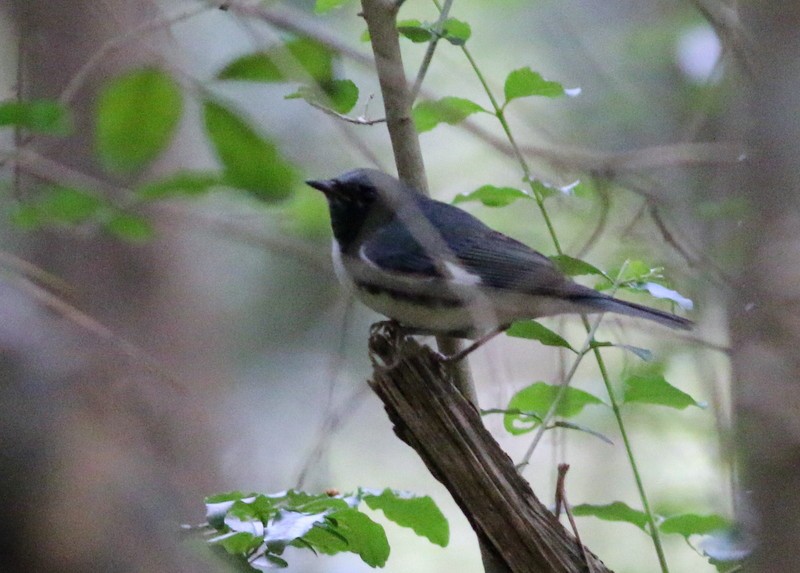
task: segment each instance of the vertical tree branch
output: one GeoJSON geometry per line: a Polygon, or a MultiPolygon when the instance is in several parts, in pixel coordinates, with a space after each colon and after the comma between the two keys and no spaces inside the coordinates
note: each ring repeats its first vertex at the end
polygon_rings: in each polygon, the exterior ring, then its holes
{"type": "Polygon", "coordinates": [[[748,571],[787,573],[800,570],[797,541],[800,536],[800,404],[800,361],[797,350],[800,345],[800,247],[800,123],[796,114],[800,106],[800,36],[796,33],[800,22],[800,3],[747,2],[742,16],[751,36],[758,41],[753,54],[755,80],[746,93],[749,115],[744,122],[735,108],[731,113],[730,123],[749,125],[748,146],[753,152],[747,173],[738,179],[740,196],[747,199],[749,212],[743,226],[732,229],[742,241],[743,249],[738,287],[731,308],[733,351],[734,403],[737,422],[736,441],[743,464],[743,489],[753,493],[747,497],[756,511],[759,543],[748,571]]]}
{"type": "MultiPolygon", "coordinates": [[[[484,427],[477,410],[474,388],[463,360],[457,369],[446,372],[434,354],[409,340],[398,350],[392,343],[395,337],[380,332],[372,336],[370,343],[373,358],[392,367],[375,366],[371,385],[383,402],[399,436],[417,451],[435,477],[446,486],[469,520],[478,537],[485,570],[492,573],[511,572],[578,572],[586,569],[584,552],[553,515],[538,501],[527,483],[519,474],[511,461],[484,427]]],[[[369,30],[385,107],[387,123],[400,178],[419,189],[428,190],[418,136],[411,115],[412,96],[407,85],[396,26],[397,3],[386,0],[362,0],[363,13],[369,30]]],[[[459,348],[454,340],[440,337],[436,340],[444,354],[453,354],[459,348]]],[[[591,556],[595,572],[607,571],[600,561],[591,556]]]]}
{"type": "MultiPolygon", "coordinates": [[[[368,26],[385,109],[385,115],[399,177],[416,188],[428,192],[428,185],[418,135],[411,116],[412,96],[408,87],[400,49],[396,20],[398,5],[390,0],[362,0],[363,15],[368,26]]],[[[477,397],[470,372],[465,361],[458,363],[455,382],[458,389],[476,405],[477,397]]],[[[440,336],[436,339],[440,350],[444,355],[455,355],[460,349],[460,344],[456,339],[440,336]]]]}

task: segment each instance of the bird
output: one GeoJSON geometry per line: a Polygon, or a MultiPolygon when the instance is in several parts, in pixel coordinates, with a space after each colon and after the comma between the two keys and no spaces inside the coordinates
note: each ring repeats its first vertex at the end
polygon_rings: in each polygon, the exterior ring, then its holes
{"type": "Polygon", "coordinates": [[[675,329],[691,329],[693,324],[690,320],[665,311],[621,300],[576,283],[562,272],[549,258],[515,239],[492,229],[472,215],[457,207],[431,198],[409,185],[379,170],[360,167],[331,179],[307,180],[308,185],[324,194],[328,204],[333,235],[332,256],[336,276],[366,306],[396,322],[413,334],[444,335],[481,341],[505,330],[515,321],[568,313],[587,314],[610,312],[650,320],[675,329]]]}

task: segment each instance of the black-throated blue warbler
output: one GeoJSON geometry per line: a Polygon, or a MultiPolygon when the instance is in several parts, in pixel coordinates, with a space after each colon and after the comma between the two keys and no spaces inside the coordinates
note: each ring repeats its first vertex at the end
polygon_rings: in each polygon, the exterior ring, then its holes
{"type": "Polygon", "coordinates": [[[648,319],[673,328],[690,329],[693,322],[670,313],[617,299],[573,282],[546,257],[516,240],[491,229],[473,216],[458,208],[432,199],[388,174],[372,169],[357,169],[332,179],[307,181],[308,185],[321,191],[328,200],[333,234],[333,258],[337,275],[364,304],[414,332],[476,338],[505,329],[514,321],[566,313],[584,314],[610,312],[648,319]]]}

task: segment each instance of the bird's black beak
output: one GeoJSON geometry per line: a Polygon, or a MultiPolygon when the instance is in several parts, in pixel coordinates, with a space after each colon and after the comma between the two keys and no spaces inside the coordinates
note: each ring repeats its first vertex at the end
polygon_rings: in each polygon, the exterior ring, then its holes
{"type": "Polygon", "coordinates": [[[328,195],[333,192],[335,188],[335,184],[334,180],[307,180],[306,184],[320,191],[327,196],[328,195]]]}

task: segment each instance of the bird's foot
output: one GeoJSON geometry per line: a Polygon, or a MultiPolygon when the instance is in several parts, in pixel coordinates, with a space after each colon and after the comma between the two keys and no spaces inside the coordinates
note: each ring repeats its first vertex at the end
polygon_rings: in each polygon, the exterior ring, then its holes
{"type": "Polygon", "coordinates": [[[447,355],[437,352],[437,356],[442,363],[446,365],[452,365],[457,363],[501,333],[505,331],[508,327],[504,326],[502,327],[494,328],[482,336],[476,339],[470,344],[459,351],[451,355],[447,355]]]}
{"type": "Polygon", "coordinates": [[[398,364],[402,355],[402,348],[405,338],[409,333],[400,323],[394,320],[387,320],[374,323],[370,326],[370,359],[375,368],[392,369],[398,364]],[[386,345],[392,349],[391,353],[387,352],[374,352],[372,342],[378,338],[383,338],[386,345]],[[393,355],[393,358],[387,362],[386,359],[387,355],[393,355]]]}

